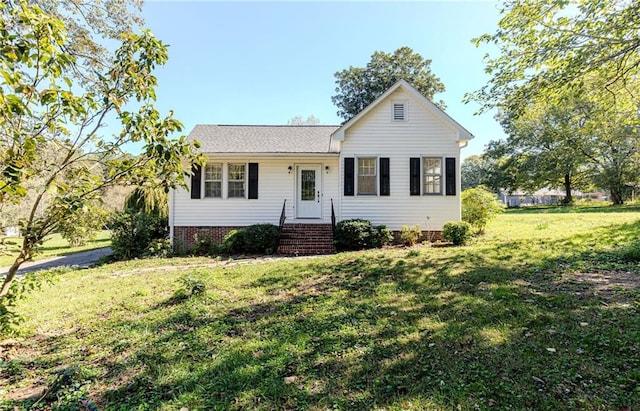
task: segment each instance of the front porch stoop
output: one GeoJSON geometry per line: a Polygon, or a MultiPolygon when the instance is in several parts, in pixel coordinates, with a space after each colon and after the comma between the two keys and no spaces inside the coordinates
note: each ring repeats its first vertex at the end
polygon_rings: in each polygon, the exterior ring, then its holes
{"type": "Polygon", "coordinates": [[[329,224],[284,224],[282,231],[280,241],[277,253],[285,255],[310,255],[334,253],[336,251],[333,242],[332,226],[329,224]]]}

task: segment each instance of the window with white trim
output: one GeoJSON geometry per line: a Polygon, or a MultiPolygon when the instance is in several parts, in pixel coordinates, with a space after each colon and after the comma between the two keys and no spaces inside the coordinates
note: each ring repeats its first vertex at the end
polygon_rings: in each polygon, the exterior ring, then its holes
{"type": "Polygon", "coordinates": [[[222,198],[222,192],[223,167],[222,163],[214,163],[205,165],[204,176],[204,198],[222,198]]]}
{"type": "Polygon", "coordinates": [[[442,194],[442,159],[438,157],[423,157],[423,194],[442,194]]]}
{"type": "Polygon", "coordinates": [[[237,164],[230,163],[228,166],[228,189],[227,198],[245,198],[246,176],[246,164],[237,164]]]}
{"type": "Polygon", "coordinates": [[[357,191],[358,195],[377,195],[377,178],[376,180],[377,172],[377,157],[358,157],[357,162],[357,191]]]}
{"type": "Polygon", "coordinates": [[[402,101],[394,100],[391,105],[392,111],[392,120],[401,122],[403,121],[407,121],[407,105],[408,107],[407,101],[402,101]]]}

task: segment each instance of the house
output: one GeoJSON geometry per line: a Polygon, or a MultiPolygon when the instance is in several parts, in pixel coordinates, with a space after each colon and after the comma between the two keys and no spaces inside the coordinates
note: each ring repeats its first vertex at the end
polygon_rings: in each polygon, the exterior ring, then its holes
{"type": "MultiPolygon", "coordinates": [[[[533,192],[519,191],[509,192],[502,190],[499,194],[500,200],[508,207],[538,206],[539,205],[556,205],[562,203],[566,196],[566,191],[559,189],[547,188],[543,188],[533,192]]],[[[600,192],[583,192],[572,189],[572,198],[575,200],[600,201],[607,201],[608,197],[606,193],[600,192]]]]}
{"type": "MultiPolygon", "coordinates": [[[[507,207],[535,206],[536,205],[556,205],[561,203],[567,195],[563,190],[547,188],[543,188],[534,192],[516,191],[509,193],[502,191],[500,192],[499,197],[507,207]]],[[[581,193],[576,191],[572,191],[572,195],[578,199],[581,193]]]]}
{"type": "Polygon", "coordinates": [[[220,242],[230,230],[258,223],[283,224],[283,240],[279,251],[286,253],[313,253],[331,250],[331,222],[347,219],[360,218],[385,225],[398,234],[403,225],[419,225],[424,232],[440,232],[445,221],[460,221],[460,151],[473,136],[465,129],[405,81],[400,80],[352,119],[340,126],[261,126],[239,125],[196,125],[187,138],[200,141],[202,151],[208,159],[205,166],[194,168],[189,190],[177,189],[170,194],[170,231],[175,244],[189,249],[195,238],[208,238],[220,242]],[[329,240],[322,243],[320,238],[327,236],[329,240]]]}

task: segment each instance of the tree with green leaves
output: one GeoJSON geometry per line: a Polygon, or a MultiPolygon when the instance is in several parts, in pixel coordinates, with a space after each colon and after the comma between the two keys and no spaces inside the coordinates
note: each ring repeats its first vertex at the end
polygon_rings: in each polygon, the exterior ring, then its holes
{"type": "Polygon", "coordinates": [[[492,77],[487,85],[467,97],[483,104],[481,111],[496,108],[515,119],[526,114],[531,104],[538,102],[556,106],[566,104],[567,95],[580,104],[572,107],[581,111],[580,134],[575,136],[571,149],[578,149],[594,171],[596,184],[610,191],[613,203],[623,203],[627,186],[636,184],[639,176],[633,170],[638,148],[638,92],[640,80],[637,75],[640,64],[640,4],[636,2],[622,2],[615,0],[554,1],[511,0],[503,4],[497,32],[474,39],[477,44],[496,44],[500,52],[498,56],[488,56],[486,70],[492,77]]]}
{"type": "Polygon", "coordinates": [[[612,85],[608,86],[610,91],[602,91],[604,79],[596,79],[592,87],[583,91],[581,104],[583,132],[580,139],[575,139],[575,144],[589,161],[595,185],[608,190],[611,196],[611,201],[615,204],[622,204],[631,192],[631,187],[636,185],[640,178],[640,171],[638,167],[640,160],[640,99],[635,98],[640,91],[640,82],[612,85]]]}
{"type": "MultiPolygon", "coordinates": [[[[122,34],[138,32],[144,23],[141,15],[143,0],[96,0],[88,1],[66,0],[30,0],[29,4],[37,6],[45,13],[59,19],[65,27],[66,35],[69,41],[64,46],[65,53],[73,56],[76,62],[74,66],[74,73],[68,73],[75,78],[76,82],[80,82],[86,87],[93,86],[98,79],[98,73],[103,73],[113,59],[113,51],[107,48],[104,40],[119,42],[122,34]]],[[[19,2],[11,1],[7,5],[19,4],[19,2]]]]}
{"type": "Polygon", "coordinates": [[[492,192],[497,194],[503,191],[508,193],[512,193],[520,188],[520,184],[521,178],[519,174],[521,169],[518,163],[518,158],[512,156],[512,150],[505,140],[495,140],[488,143],[482,156],[485,171],[482,185],[491,190],[492,192]]]}
{"type": "MultiPolygon", "coordinates": [[[[423,58],[420,54],[416,53],[410,48],[405,46],[396,50],[391,54],[380,51],[374,52],[366,67],[351,67],[335,73],[336,81],[336,95],[332,96],[332,101],[339,109],[337,115],[347,121],[361,111],[386,91],[399,80],[403,79],[407,81],[429,100],[433,100],[435,93],[445,92],[445,87],[441,80],[431,72],[431,60],[423,58]]],[[[444,109],[444,101],[436,102],[440,107],[444,109]]]]}
{"type": "Polygon", "coordinates": [[[488,171],[486,161],[481,155],[471,155],[464,159],[461,164],[461,184],[462,190],[475,187],[484,184],[488,171]]]}
{"type": "Polygon", "coordinates": [[[182,138],[172,139],[171,134],[181,131],[183,125],[170,114],[163,117],[154,107],[156,80],[152,69],[167,62],[167,47],[147,30],[135,35],[129,32],[120,34],[120,45],[112,55],[112,59],[94,67],[91,81],[86,81],[81,59],[71,52],[73,39],[61,19],[31,3],[10,1],[0,5],[0,74],[4,80],[0,86],[0,204],[15,203],[29,210],[27,217],[20,223],[23,236],[21,250],[4,278],[0,293],[0,307],[10,291],[20,265],[31,257],[47,235],[62,230],[65,224],[78,220],[78,215],[90,205],[99,203],[102,190],[115,185],[156,185],[166,189],[182,184],[193,162],[202,162],[196,146],[182,138]],[[100,135],[100,129],[111,115],[122,125],[122,132],[112,137],[100,135]],[[129,143],[142,143],[142,152],[135,156],[127,155],[123,147],[129,143]],[[35,187],[28,184],[36,178],[44,183],[35,187]],[[45,155],[52,147],[55,156],[45,155]]]}
{"type": "Polygon", "coordinates": [[[624,87],[630,82],[636,81],[640,63],[640,3],[633,1],[604,0],[568,1],[546,0],[510,0],[503,3],[497,31],[474,39],[475,45],[486,44],[497,45],[501,53],[496,57],[487,56],[486,72],[492,76],[488,84],[468,98],[483,103],[483,110],[500,107],[512,113],[518,113],[524,110],[531,100],[540,99],[553,103],[568,90],[580,87],[582,83],[590,78],[601,79],[602,90],[615,94],[623,93],[633,96],[633,92],[624,87]]]}
{"type": "Polygon", "coordinates": [[[507,135],[506,143],[513,165],[519,167],[516,188],[532,191],[547,187],[564,187],[565,203],[569,204],[573,202],[572,191],[584,181],[588,174],[588,160],[582,149],[581,137],[584,119],[579,109],[580,101],[568,96],[561,100],[560,104],[551,104],[543,100],[534,101],[517,117],[503,110],[498,117],[507,135]]]}
{"type": "Polygon", "coordinates": [[[168,192],[161,187],[157,186],[143,186],[139,187],[136,187],[125,199],[124,209],[164,218],[168,218],[169,209],[168,204],[169,199],[168,192]]]}

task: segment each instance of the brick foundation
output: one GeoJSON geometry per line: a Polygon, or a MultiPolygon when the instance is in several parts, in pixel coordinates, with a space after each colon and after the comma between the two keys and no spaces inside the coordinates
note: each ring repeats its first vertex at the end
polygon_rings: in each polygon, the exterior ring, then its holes
{"type": "MultiPolygon", "coordinates": [[[[215,243],[221,243],[224,238],[230,231],[242,228],[241,226],[176,226],[174,229],[174,249],[185,251],[191,250],[193,246],[198,239],[209,239],[215,243]]],[[[422,231],[422,235],[418,242],[429,241],[436,241],[442,239],[442,231],[422,231]]],[[[401,244],[401,231],[392,231],[395,244],[401,244]]],[[[300,227],[309,230],[317,227],[313,225],[300,225],[300,227]]],[[[332,252],[328,249],[323,252],[332,252]]]]}
{"type": "Polygon", "coordinates": [[[198,239],[209,239],[215,243],[220,243],[229,232],[233,230],[243,228],[239,226],[204,226],[200,227],[194,226],[176,226],[174,229],[174,234],[173,239],[175,248],[179,250],[190,250],[198,239]]]}

